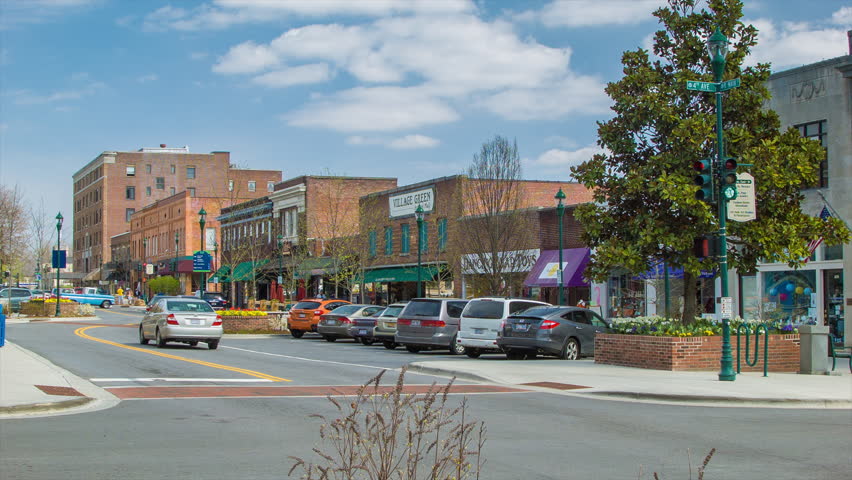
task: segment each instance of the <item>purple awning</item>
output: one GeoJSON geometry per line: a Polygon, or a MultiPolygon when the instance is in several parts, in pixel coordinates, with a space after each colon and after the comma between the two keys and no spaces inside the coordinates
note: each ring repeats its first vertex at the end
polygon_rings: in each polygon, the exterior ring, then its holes
{"type": "MultiPolygon", "coordinates": [[[[558,287],[557,281],[559,264],[559,250],[544,250],[541,254],[524,282],[525,286],[552,287],[558,287]]],[[[562,250],[563,274],[563,286],[569,287],[590,286],[583,278],[583,274],[590,257],[590,249],[586,248],[575,248],[562,250]]]]}

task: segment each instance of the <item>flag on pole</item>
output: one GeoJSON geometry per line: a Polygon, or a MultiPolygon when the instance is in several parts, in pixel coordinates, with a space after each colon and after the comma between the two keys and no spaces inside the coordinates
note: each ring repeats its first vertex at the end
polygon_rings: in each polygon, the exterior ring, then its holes
{"type": "MultiPolygon", "coordinates": [[[[808,243],[809,255],[805,260],[805,264],[809,261],[810,257],[816,249],[820,246],[823,241],[823,237],[819,237],[819,238],[812,240],[808,243]]],[[[832,216],[825,205],[820,213],[819,218],[825,220],[832,216]]]]}

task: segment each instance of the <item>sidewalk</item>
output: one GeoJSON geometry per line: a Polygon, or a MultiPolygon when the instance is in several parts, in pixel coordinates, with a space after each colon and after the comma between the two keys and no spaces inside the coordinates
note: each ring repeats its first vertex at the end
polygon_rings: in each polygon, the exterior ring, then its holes
{"type": "Polygon", "coordinates": [[[409,365],[409,371],[413,372],[456,377],[461,379],[516,386],[565,394],[638,401],[699,405],[772,407],[783,408],[852,408],[852,375],[849,370],[848,359],[838,361],[836,370],[829,375],[801,375],[793,373],[770,373],[766,378],[760,373],[744,373],[737,376],[735,381],[718,381],[718,372],[674,372],[595,364],[593,359],[570,361],[542,358],[531,360],[508,361],[499,356],[484,356],[479,359],[460,358],[451,360],[414,362],[409,365]]]}

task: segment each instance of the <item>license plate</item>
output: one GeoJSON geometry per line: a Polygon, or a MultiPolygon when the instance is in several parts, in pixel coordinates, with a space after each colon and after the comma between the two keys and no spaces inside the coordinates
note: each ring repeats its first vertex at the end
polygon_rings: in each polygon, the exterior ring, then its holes
{"type": "Polygon", "coordinates": [[[480,335],[485,333],[486,329],[482,328],[473,328],[474,334],[476,334],[480,335]]]}
{"type": "Polygon", "coordinates": [[[420,325],[420,321],[418,320],[412,320],[411,322],[411,326],[415,327],[419,327],[420,325]]]}
{"type": "Polygon", "coordinates": [[[527,324],[516,324],[513,326],[513,330],[519,332],[525,332],[529,330],[529,325],[527,324]]]}
{"type": "Polygon", "coordinates": [[[367,332],[366,329],[359,329],[359,334],[362,335],[366,335],[367,332]]]}
{"type": "Polygon", "coordinates": [[[190,322],[191,325],[200,325],[202,324],[202,320],[198,319],[191,319],[190,322]]]}
{"type": "Polygon", "coordinates": [[[296,315],[300,318],[305,318],[306,314],[302,313],[298,313],[300,314],[296,315]]]}

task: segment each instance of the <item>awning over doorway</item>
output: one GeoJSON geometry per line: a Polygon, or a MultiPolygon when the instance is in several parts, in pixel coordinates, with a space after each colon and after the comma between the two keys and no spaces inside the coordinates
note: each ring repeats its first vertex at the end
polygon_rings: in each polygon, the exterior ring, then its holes
{"type": "Polygon", "coordinates": [[[230,281],[250,281],[260,276],[259,269],[269,262],[268,258],[263,260],[243,262],[237,265],[234,269],[233,275],[231,277],[230,281]]]}
{"type": "MultiPolygon", "coordinates": [[[[558,287],[559,250],[544,250],[541,254],[524,282],[525,286],[552,287],[558,287]]],[[[583,278],[583,274],[590,257],[590,249],[586,248],[575,248],[562,250],[563,272],[563,287],[577,287],[590,285],[583,278]]]]}
{"type": "MultiPolygon", "coordinates": [[[[417,282],[417,266],[410,266],[408,267],[395,267],[374,269],[365,271],[365,283],[411,282],[417,282]]],[[[431,281],[439,271],[438,267],[433,265],[425,265],[421,267],[421,281],[431,281]]]]}
{"type": "Polygon", "coordinates": [[[231,269],[229,265],[225,265],[218,269],[210,278],[218,278],[218,282],[221,283],[229,282],[231,281],[229,276],[231,269]]]}

